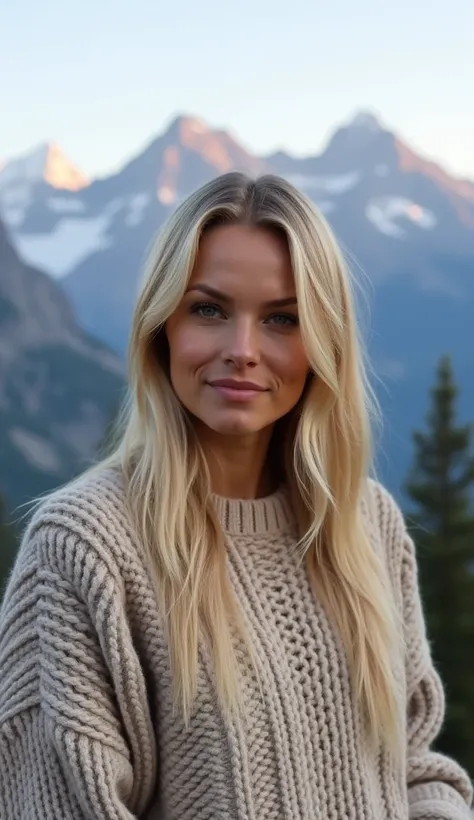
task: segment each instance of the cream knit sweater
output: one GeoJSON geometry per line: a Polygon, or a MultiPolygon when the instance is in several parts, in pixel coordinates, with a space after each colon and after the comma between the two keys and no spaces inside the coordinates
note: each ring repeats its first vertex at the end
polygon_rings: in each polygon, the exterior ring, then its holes
{"type": "Polygon", "coordinates": [[[208,654],[201,652],[196,710],[188,730],[172,711],[171,680],[166,641],[149,576],[126,514],[120,476],[111,471],[61,491],[44,503],[27,530],[3,602],[0,626],[0,820],[127,820],[141,818],[164,820],[468,820],[472,785],[455,762],[429,751],[443,718],[443,692],[430,660],[418,590],[413,545],[405,531],[403,520],[391,497],[378,484],[371,484],[364,508],[374,547],[385,554],[395,594],[403,615],[407,637],[406,678],[407,724],[400,728],[406,740],[406,762],[399,770],[384,751],[371,755],[362,740],[360,716],[352,698],[344,653],[323,611],[311,593],[304,569],[296,564],[294,519],[283,491],[257,501],[215,500],[228,537],[228,569],[256,650],[265,695],[262,701],[242,648],[238,647],[248,711],[243,730],[222,716],[216,700],[208,654]]]}

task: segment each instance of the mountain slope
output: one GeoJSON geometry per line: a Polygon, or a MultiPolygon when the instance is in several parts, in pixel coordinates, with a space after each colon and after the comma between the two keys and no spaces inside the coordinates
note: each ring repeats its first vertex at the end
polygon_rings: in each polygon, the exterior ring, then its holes
{"type": "Polygon", "coordinates": [[[123,388],[123,365],[104,345],[89,337],[78,327],[65,296],[48,276],[23,264],[12,247],[4,227],[0,222],[0,490],[11,507],[68,479],[92,457],[106,425],[116,410],[123,388]]]}

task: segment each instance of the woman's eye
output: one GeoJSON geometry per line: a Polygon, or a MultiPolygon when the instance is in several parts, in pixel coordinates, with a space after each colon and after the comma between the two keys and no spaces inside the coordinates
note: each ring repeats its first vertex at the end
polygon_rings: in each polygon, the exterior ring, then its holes
{"type": "Polygon", "coordinates": [[[209,303],[199,303],[192,306],[191,311],[194,314],[202,318],[209,319],[214,318],[218,316],[222,316],[222,312],[217,305],[209,303]]]}
{"type": "Polygon", "coordinates": [[[298,325],[298,317],[292,314],[274,314],[268,318],[266,322],[280,326],[289,327],[293,327],[298,325]]]}

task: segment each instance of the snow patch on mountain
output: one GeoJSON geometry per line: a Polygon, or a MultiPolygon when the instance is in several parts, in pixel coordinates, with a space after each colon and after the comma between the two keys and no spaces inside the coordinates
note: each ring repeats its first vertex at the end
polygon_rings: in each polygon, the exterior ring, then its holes
{"type": "Polygon", "coordinates": [[[343,174],[330,176],[310,176],[302,174],[293,174],[286,176],[289,182],[313,196],[317,196],[318,192],[324,192],[328,194],[342,194],[347,192],[352,189],[361,181],[362,175],[358,170],[343,174]]]}
{"type": "Polygon", "coordinates": [[[146,209],[152,201],[152,195],[146,192],[111,199],[101,214],[88,216],[86,203],[81,198],[64,196],[50,196],[46,201],[48,210],[58,215],[58,220],[53,229],[47,233],[22,233],[21,226],[25,211],[29,203],[27,191],[18,189],[14,198],[11,191],[8,198],[12,205],[3,209],[2,216],[5,223],[14,230],[14,241],[19,254],[25,262],[45,271],[55,278],[60,278],[66,275],[91,254],[112,247],[113,241],[109,233],[118,214],[122,213],[126,225],[131,228],[140,224],[143,220],[146,209]],[[14,201],[18,201],[18,208],[13,205],[14,201]]]}
{"type": "Polygon", "coordinates": [[[86,258],[97,251],[104,250],[113,244],[111,239],[106,235],[111,223],[111,213],[106,213],[96,217],[80,219],[64,219],[56,225],[52,232],[45,234],[25,234],[17,233],[15,237],[15,244],[19,254],[24,261],[47,272],[55,278],[59,278],[67,274],[86,258]]]}
{"type": "Polygon", "coordinates": [[[43,145],[24,156],[7,162],[0,172],[0,192],[4,191],[15,182],[32,183],[39,181],[42,177],[47,154],[47,146],[43,145]]]}
{"type": "Polygon", "coordinates": [[[14,187],[10,187],[1,191],[1,203],[6,207],[21,207],[25,208],[30,204],[31,198],[31,188],[23,182],[17,182],[14,187]]]}
{"type": "Polygon", "coordinates": [[[8,207],[3,209],[0,213],[1,218],[4,224],[5,224],[10,228],[16,228],[20,227],[24,220],[25,212],[25,208],[21,207],[8,207]]]}
{"type": "Polygon", "coordinates": [[[128,203],[128,212],[125,218],[125,223],[129,226],[136,226],[143,220],[146,207],[148,206],[151,200],[151,195],[148,193],[140,193],[131,197],[128,203]]]}
{"type": "Polygon", "coordinates": [[[45,438],[38,435],[29,430],[17,427],[10,430],[9,434],[12,441],[21,453],[23,457],[34,467],[49,473],[59,472],[62,466],[59,454],[53,443],[45,438]]]}
{"type": "Polygon", "coordinates": [[[47,201],[47,205],[50,211],[61,214],[62,213],[82,213],[85,209],[85,205],[82,200],[75,198],[74,199],[65,197],[50,197],[47,201]]]}
{"type": "Polygon", "coordinates": [[[15,228],[21,225],[24,219],[27,210],[31,203],[32,196],[30,187],[22,181],[16,182],[12,185],[2,187],[1,182],[1,173],[0,176],[0,215],[3,222],[11,228],[15,228]]]}
{"type": "Polygon", "coordinates": [[[388,236],[401,239],[406,235],[406,230],[399,222],[407,221],[425,230],[430,230],[437,226],[437,219],[431,211],[407,199],[399,197],[381,197],[370,200],[366,207],[366,216],[378,230],[388,236]]]}

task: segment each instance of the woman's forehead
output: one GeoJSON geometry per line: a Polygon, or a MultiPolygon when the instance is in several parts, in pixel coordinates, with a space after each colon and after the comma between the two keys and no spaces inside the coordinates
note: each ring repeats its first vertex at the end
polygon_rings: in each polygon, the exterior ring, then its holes
{"type": "Polygon", "coordinates": [[[239,225],[230,225],[212,229],[202,237],[196,262],[188,285],[207,284],[224,291],[233,291],[237,293],[250,289],[254,292],[266,290],[268,299],[282,298],[281,290],[294,294],[294,281],[289,251],[283,239],[269,230],[239,225]]]}

